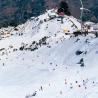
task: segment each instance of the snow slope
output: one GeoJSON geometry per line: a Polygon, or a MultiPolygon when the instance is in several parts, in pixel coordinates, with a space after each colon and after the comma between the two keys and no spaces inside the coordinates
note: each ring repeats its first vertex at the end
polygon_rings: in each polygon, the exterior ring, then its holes
{"type": "Polygon", "coordinates": [[[0,98],[98,98],[98,65],[97,67],[98,62],[97,57],[98,59],[98,39],[97,37],[96,39],[94,34],[89,34],[86,36],[79,36],[75,37],[72,33],[78,29],[80,29],[81,26],[77,19],[73,17],[69,17],[67,16],[63,19],[64,23],[62,24],[59,18],[56,18],[49,20],[48,12],[45,14],[27,21],[24,25],[20,25],[16,28],[13,27],[3,28],[0,31],[1,32],[3,31],[0,42],[0,98]],[[66,35],[65,28],[67,28],[68,29],[70,34],[66,35]],[[8,35],[4,33],[5,32],[9,33],[8,34],[8,35]],[[46,19],[48,21],[43,21],[46,19]]]}

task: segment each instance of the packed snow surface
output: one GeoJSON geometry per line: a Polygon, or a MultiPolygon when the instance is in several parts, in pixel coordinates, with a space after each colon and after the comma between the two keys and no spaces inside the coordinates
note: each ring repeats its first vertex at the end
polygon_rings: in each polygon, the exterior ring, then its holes
{"type": "Polygon", "coordinates": [[[77,19],[71,16],[67,16],[63,19],[63,23],[61,23],[60,18],[54,18],[50,20],[48,18],[48,13],[45,13],[45,14],[27,21],[26,23],[15,28],[14,27],[2,28],[0,31],[2,33],[6,32],[8,33],[2,35],[1,37],[0,44],[0,98],[98,98],[98,44],[98,38],[96,38],[94,34],[88,34],[87,36],[81,35],[75,37],[72,33],[78,29],[80,29],[81,26],[77,19]],[[65,34],[68,33],[67,35],[65,34]]]}

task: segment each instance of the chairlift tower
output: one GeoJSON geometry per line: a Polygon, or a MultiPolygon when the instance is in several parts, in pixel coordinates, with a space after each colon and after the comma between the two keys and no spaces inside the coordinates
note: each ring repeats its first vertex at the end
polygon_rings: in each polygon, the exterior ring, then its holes
{"type": "Polygon", "coordinates": [[[81,9],[81,14],[80,19],[81,17],[81,34],[83,31],[83,12],[85,11],[89,11],[90,13],[90,10],[85,8],[84,7],[83,2],[84,1],[80,0],[81,6],[80,11],[81,9]]]}

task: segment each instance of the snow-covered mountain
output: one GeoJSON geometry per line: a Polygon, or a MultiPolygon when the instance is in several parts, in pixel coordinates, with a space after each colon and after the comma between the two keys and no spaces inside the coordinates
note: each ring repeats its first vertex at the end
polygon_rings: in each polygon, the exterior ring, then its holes
{"type": "Polygon", "coordinates": [[[0,98],[98,98],[98,65],[97,67],[98,61],[97,62],[98,55],[98,38],[96,38],[94,34],[88,34],[87,36],[81,35],[75,37],[73,33],[74,32],[80,30],[81,28],[80,21],[75,18],[71,16],[65,16],[63,20],[63,23],[56,13],[55,14],[53,10],[51,10],[46,13],[38,17],[34,18],[34,17],[29,20],[24,24],[17,27],[12,27],[4,28],[0,29],[1,36],[0,37],[1,38],[0,43],[0,98]]]}
{"type": "MultiPolygon", "coordinates": [[[[62,1],[62,0],[0,0],[0,28],[2,27],[6,27],[10,25],[11,26],[15,26],[19,24],[23,23],[28,19],[31,17],[40,15],[41,14],[45,12],[47,8],[48,9],[55,8],[55,7],[59,7],[60,1],[62,1]]],[[[82,0],[83,2],[84,7],[92,11],[90,13],[86,12],[83,15],[83,20],[85,21],[89,20],[93,21],[98,22],[98,0],[82,0]]],[[[64,0],[63,1],[67,1],[68,3],[69,8],[72,15],[73,16],[78,18],[79,20],[81,12],[80,9],[81,5],[80,0],[64,0]]]]}

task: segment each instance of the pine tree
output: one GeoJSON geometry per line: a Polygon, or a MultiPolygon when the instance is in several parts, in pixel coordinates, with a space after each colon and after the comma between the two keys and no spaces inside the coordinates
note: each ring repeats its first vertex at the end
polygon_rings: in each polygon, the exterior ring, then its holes
{"type": "Polygon", "coordinates": [[[70,16],[71,14],[69,8],[69,7],[66,1],[61,1],[59,5],[59,10],[57,11],[63,11],[65,14],[70,16]]]}

